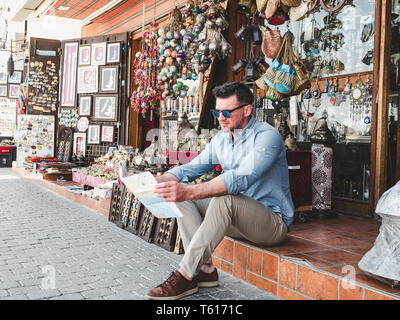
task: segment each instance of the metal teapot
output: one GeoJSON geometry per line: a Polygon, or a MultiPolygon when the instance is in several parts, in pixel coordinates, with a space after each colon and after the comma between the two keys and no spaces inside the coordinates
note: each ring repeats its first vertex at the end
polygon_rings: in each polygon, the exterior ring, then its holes
{"type": "Polygon", "coordinates": [[[310,137],[310,141],[313,143],[317,144],[321,144],[325,146],[329,147],[335,144],[336,140],[332,133],[328,127],[326,119],[326,117],[323,117],[317,120],[316,126],[316,128],[318,123],[320,120],[324,120],[321,126],[316,129],[310,137]]]}

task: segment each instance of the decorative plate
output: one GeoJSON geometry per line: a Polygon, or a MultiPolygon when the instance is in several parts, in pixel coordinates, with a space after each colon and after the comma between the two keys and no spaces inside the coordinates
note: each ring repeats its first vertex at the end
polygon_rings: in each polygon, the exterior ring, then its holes
{"type": "Polygon", "coordinates": [[[82,117],[78,120],[77,129],[81,132],[85,132],[88,128],[89,123],[89,119],[86,117],[82,117]]]}
{"type": "Polygon", "coordinates": [[[351,91],[350,95],[351,103],[355,105],[359,105],[364,103],[365,102],[366,94],[367,96],[366,88],[362,82],[360,78],[358,78],[351,91]]]}

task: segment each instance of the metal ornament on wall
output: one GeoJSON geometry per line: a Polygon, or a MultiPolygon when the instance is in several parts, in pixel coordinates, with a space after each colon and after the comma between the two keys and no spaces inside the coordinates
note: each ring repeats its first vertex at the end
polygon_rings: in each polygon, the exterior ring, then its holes
{"type": "Polygon", "coordinates": [[[362,82],[359,76],[350,93],[350,97],[351,101],[352,104],[357,106],[363,104],[365,101],[367,95],[367,91],[365,86],[362,82]]]}

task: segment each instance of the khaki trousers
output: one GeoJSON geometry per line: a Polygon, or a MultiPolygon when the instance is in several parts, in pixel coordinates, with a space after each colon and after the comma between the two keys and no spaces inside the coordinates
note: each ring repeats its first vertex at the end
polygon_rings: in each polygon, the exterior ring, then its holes
{"type": "Polygon", "coordinates": [[[246,239],[256,244],[270,246],[275,245],[281,242],[286,238],[287,228],[280,213],[275,213],[259,202],[245,195],[240,194],[238,195],[228,195],[198,200],[192,200],[175,203],[183,213],[183,217],[177,219],[179,231],[181,235],[185,253],[179,265],[189,277],[194,277],[200,270],[202,264],[212,264],[212,253],[226,234],[237,239],[246,239]]]}

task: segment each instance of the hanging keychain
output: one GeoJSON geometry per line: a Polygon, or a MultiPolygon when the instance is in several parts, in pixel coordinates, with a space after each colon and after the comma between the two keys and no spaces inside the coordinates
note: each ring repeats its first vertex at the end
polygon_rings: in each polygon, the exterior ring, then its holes
{"type": "Polygon", "coordinates": [[[313,107],[315,110],[320,106],[321,102],[321,91],[318,84],[318,77],[316,80],[315,87],[312,92],[312,103],[313,107]]]}
{"type": "Polygon", "coordinates": [[[328,87],[328,95],[330,98],[330,102],[333,106],[335,104],[336,98],[336,86],[334,84],[332,79],[331,78],[330,83],[328,87]]]}
{"type": "Polygon", "coordinates": [[[368,125],[371,123],[370,112],[370,106],[372,103],[372,88],[370,84],[370,81],[369,76],[368,74],[366,81],[365,90],[367,93],[366,100],[365,98],[364,112],[365,116],[363,120],[366,125],[368,125]]]}
{"type": "Polygon", "coordinates": [[[349,75],[347,78],[346,84],[343,90],[344,95],[350,95],[352,87],[351,83],[349,81],[349,75]]]}

